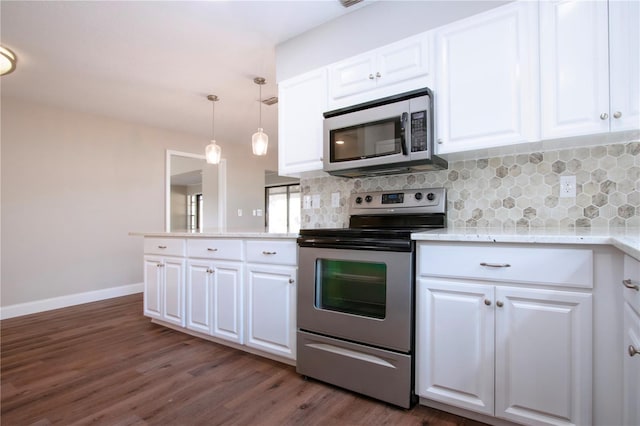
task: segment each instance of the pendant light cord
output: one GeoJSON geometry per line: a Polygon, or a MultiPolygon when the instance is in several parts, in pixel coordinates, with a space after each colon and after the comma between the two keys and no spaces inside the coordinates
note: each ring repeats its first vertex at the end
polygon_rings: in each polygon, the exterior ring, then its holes
{"type": "Polygon", "coordinates": [[[261,98],[261,91],[262,85],[259,85],[259,127],[262,128],[261,121],[261,103],[262,105],[261,98]]]}
{"type": "Polygon", "coordinates": [[[212,102],[212,140],[215,140],[215,102],[216,101],[212,102]]]}

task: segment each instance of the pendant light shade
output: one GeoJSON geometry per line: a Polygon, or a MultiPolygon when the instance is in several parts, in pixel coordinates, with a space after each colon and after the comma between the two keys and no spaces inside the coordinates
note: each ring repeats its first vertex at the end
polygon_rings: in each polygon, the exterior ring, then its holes
{"type": "Polygon", "coordinates": [[[215,137],[215,129],[214,125],[215,115],[215,103],[220,99],[215,95],[208,95],[207,99],[212,102],[212,138],[209,145],[206,146],[205,150],[205,154],[206,162],[210,164],[219,164],[221,159],[221,147],[216,144],[215,137]]]}
{"type": "Polygon", "coordinates": [[[259,100],[260,104],[259,109],[259,122],[258,131],[252,135],[252,151],[254,155],[259,156],[264,156],[267,154],[268,144],[268,135],[264,133],[261,124],[261,105],[262,103],[261,88],[266,82],[265,78],[260,77],[256,77],[253,82],[259,85],[259,100]]]}
{"type": "Polygon", "coordinates": [[[10,50],[4,47],[5,46],[0,46],[0,76],[3,75],[8,74],[15,70],[16,64],[16,55],[10,50]]]}

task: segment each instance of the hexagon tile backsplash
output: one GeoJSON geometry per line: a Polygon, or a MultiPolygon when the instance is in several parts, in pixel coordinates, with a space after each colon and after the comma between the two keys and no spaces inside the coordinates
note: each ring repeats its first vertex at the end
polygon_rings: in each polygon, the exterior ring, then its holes
{"type": "Polygon", "coordinates": [[[369,178],[350,179],[335,177],[301,179],[302,195],[321,194],[320,208],[302,209],[302,228],[348,227],[348,200],[351,193],[430,187],[445,187],[447,191],[448,227],[465,228],[483,227],[514,228],[636,227],[640,226],[640,141],[535,153],[510,155],[485,159],[450,162],[448,170],[369,178]],[[560,198],[560,176],[576,176],[576,197],[560,198]],[[331,193],[340,192],[340,207],[331,208],[331,193]]]}

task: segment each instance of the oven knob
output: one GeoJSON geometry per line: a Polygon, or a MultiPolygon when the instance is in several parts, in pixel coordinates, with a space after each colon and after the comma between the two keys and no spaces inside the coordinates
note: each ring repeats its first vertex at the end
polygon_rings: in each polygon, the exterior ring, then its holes
{"type": "Polygon", "coordinates": [[[433,201],[435,198],[435,194],[433,193],[429,193],[427,194],[427,198],[429,201],[433,201]]]}
{"type": "Polygon", "coordinates": [[[356,204],[361,204],[363,200],[362,197],[358,196],[355,200],[356,204]]]}
{"type": "Polygon", "coordinates": [[[423,194],[420,192],[416,192],[414,196],[417,201],[418,199],[418,201],[422,199],[423,198],[423,194]]]}
{"type": "Polygon", "coordinates": [[[373,199],[371,195],[367,195],[365,198],[365,201],[368,203],[370,203],[373,199]]]}

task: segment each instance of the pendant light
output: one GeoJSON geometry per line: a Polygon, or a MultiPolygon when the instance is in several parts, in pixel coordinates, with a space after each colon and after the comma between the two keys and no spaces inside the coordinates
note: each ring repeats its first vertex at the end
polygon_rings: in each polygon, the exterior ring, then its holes
{"type": "Polygon", "coordinates": [[[216,144],[215,137],[215,129],[214,125],[215,115],[215,103],[219,100],[218,96],[214,95],[208,95],[207,99],[212,102],[212,136],[211,143],[205,147],[205,154],[206,162],[210,164],[219,164],[221,157],[221,147],[216,144]]]}
{"type": "Polygon", "coordinates": [[[16,66],[16,55],[10,50],[4,46],[0,46],[0,76],[8,74],[15,70],[16,66]]]}
{"type": "Polygon", "coordinates": [[[265,78],[260,77],[256,77],[253,82],[259,85],[259,100],[260,104],[259,109],[259,124],[258,131],[252,135],[252,150],[254,155],[259,156],[264,156],[267,154],[268,142],[268,135],[263,132],[263,128],[261,126],[261,105],[262,103],[261,88],[266,82],[265,78]]]}

